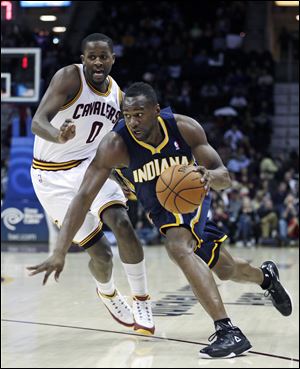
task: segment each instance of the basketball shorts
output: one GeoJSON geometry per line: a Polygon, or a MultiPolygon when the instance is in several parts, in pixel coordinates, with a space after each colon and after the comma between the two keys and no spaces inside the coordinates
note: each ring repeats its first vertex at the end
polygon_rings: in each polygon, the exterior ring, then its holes
{"type": "MultiPolygon", "coordinates": [[[[72,200],[78,191],[86,170],[91,160],[88,159],[80,162],[79,165],[70,169],[59,169],[62,168],[68,168],[72,164],[64,163],[47,163],[34,159],[31,169],[31,176],[34,189],[39,201],[50,218],[59,228],[62,225],[65,215],[72,200]]],[[[115,205],[121,205],[126,207],[126,199],[119,185],[111,179],[107,179],[105,183],[93,202],[83,224],[75,236],[73,242],[86,249],[91,246],[103,236],[101,215],[106,208],[115,205]]]]}
{"type": "Polygon", "coordinates": [[[190,230],[194,237],[197,243],[195,247],[194,251],[211,269],[217,262],[219,257],[220,245],[227,239],[227,235],[217,227],[215,223],[208,219],[208,212],[210,208],[211,200],[209,196],[206,196],[201,206],[192,213],[186,214],[177,214],[169,212],[164,209],[159,213],[155,215],[150,213],[150,217],[155,226],[159,229],[162,234],[165,235],[167,229],[171,227],[184,227],[190,230]]]}

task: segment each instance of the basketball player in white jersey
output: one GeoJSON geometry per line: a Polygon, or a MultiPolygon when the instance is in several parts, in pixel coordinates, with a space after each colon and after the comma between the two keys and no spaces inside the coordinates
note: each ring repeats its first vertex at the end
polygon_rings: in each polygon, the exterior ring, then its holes
{"type": "MultiPolygon", "coordinates": [[[[31,172],[32,181],[36,194],[45,210],[54,223],[60,228],[70,203],[78,190],[86,170],[96,152],[99,143],[106,133],[110,131],[119,118],[122,92],[117,84],[109,74],[115,61],[112,39],[102,34],[95,33],[86,37],[82,42],[81,64],[73,64],[60,69],[54,76],[33,118],[32,130],[35,135],[34,156],[31,172]]],[[[153,335],[155,329],[152,317],[150,298],[148,294],[143,249],[135,234],[126,211],[126,199],[120,187],[115,181],[108,179],[94,201],[84,222],[73,241],[86,250],[91,258],[89,267],[97,286],[97,293],[113,317],[120,323],[126,326],[133,327],[136,332],[153,335]],[[117,240],[120,255],[129,283],[133,297],[132,309],[115,286],[112,274],[112,254],[109,243],[102,231],[103,222],[109,226],[117,240]]],[[[48,259],[39,265],[28,267],[31,276],[46,270],[43,283],[45,284],[50,274],[48,269],[49,263],[59,264],[55,277],[56,281],[64,265],[65,255],[56,255],[55,251],[48,259]]]]}

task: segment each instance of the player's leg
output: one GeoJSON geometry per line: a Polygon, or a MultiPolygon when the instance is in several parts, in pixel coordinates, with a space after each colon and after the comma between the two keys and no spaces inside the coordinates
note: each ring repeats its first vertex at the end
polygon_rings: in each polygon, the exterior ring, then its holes
{"type": "Polygon", "coordinates": [[[112,278],[113,261],[112,260],[113,256],[109,242],[105,236],[102,236],[101,239],[88,248],[86,250],[90,257],[89,266],[90,271],[96,281],[97,281],[104,286],[99,290],[103,293],[109,295],[113,294],[115,290],[111,282],[112,287],[106,286],[112,278]]]}
{"type": "Polygon", "coordinates": [[[166,234],[167,241],[166,243],[166,247],[169,257],[178,265],[185,275],[189,282],[196,296],[201,304],[214,321],[228,318],[218,290],[212,274],[205,262],[194,254],[195,241],[190,231],[183,227],[172,227],[167,229],[166,234]]]}
{"type": "Polygon", "coordinates": [[[292,310],[292,303],[289,294],[279,281],[279,273],[276,264],[272,261],[265,261],[260,268],[252,266],[249,262],[240,258],[232,257],[228,251],[223,247],[221,247],[218,261],[213,268],[213,270],[221,280],[230,280],[241,283],[246,282],[255,283],[261,286],[262,289],[267,291],[270,295],[274,306],[282,315],[287,316],[291,314],[292,310]]]}
{"type": "MultiPolygon", "coordinates": [[[[89,263],[89,267],[96,284],[98,295],[115,319],[120,323],[129,326],[133,326],[133,317],[131,309],[127,303],[115,287],[112,274],[112,256],[109,244],[102,232],[98,216],[89,212],[86,217],[81,227],[75,236],[73,241],[88,251],[91,258],[89,263]],[[120,306],[120,310],[115,308],[120,306]]],[[[60,228],[68,208],[75,194],[76,189],[75,186],[82,181],[82,169],[77,167],[70,170],[57,172],[34,170],[31,171],[35,191],[43,207],[53,222],[60,228]]]]}
{"type": "Polygon", "coordinates": [[[135,320],[134,330],[140,333],[149,334],[153,334],[155,329],[152,314],[151,303],[147,285],[146,271],[143,248],[134,230],[126,210],[124,206],[114,205],[106,208],[101,214],[101,218],[105,224],[109,226],[116,238],[118,245],[120,257],[125,271],[126,273],[133,297],[133,312],[135,320]]]}
{"type": "Polygon", "coordinates": [[[167,239],[166,246],[168,254],[173,261],[178,265],[185,275],[199,301],[215,323],[216,332],[213,336],[217,338],[212,344],[200,351],[200,356],[205,358],[228,357],[233,357],[242,354],[250,349],[251,345],[239,328],[233,326],[226,312],[219,292],[212,274],[206,263],[194,253],[194,248],[196,243],[190,230],[182,227],[173,227],[166,230],[166,237],[167,239]]]}
{"type": "Polygon", "coordinates": [[[121,324],[130,327],[134,326],[134,322],[132,310],[124,298],[116,288],[112,272],[113,268],[113,264],[112,260],[113,256],[109,242],[104,235],[94,243],[85,248],[90,257],[89,266],[90,271],[95,281],[97,288],[97,293],[99,297],[103,302],[113,318],[121,324]]]}
{"type": "Polygon", "coordinates": [[[139,240],[136,235],[126,210],[124,206],[120,205],[116,205],[107,207],[101,214],[101,218],[104,223],[111,229],[115,236],[117,240],[119,250],[119,254],[121,259],[123,263],[132,264],[136,264],[142,262],[144,259],[144,254],[142,246],[139,240]]]}
{"type": "Polygon", "coordinates": [[[99,216],[102,221],[110,227],[116,238],[118,244],[120,257],[127,276],[133,297],[133,312],[135,321],[134,330],[140,333],[147,334],[153,334],[155,329],[152,314],[150,297],[148,291],[144,255],[142,246],[135,233],[125,208],[126,199],[119,185],[114,181],[108,179],[92,205],[96,207],[99,216]]]}
{"type": "Polygon", "coordinates": [[[216,264],[212,269],[221,280],[231,280],[237,282],[248,282],[255,283],[259,285],[263,283],[264,279],[264,275],[261,269],[253,266],[250,263],[243,259],[231,256],[229,252],[228,252],[223,245],[220,249],[219,258],[216,264]]]}

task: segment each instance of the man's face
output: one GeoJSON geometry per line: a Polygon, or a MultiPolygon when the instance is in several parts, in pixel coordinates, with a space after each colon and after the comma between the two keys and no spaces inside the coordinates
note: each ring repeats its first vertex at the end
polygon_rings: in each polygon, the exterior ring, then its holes
{"type": "Polygon", "coordinates": [[[93,41],[87,43],[83,55],[81,55],[81,60],[85,68],[85,74],[88,81],[96,85],[101,85],[109,74],[114,63],[115,59],[115,54],[112,53],[108,45],[105,41],[93,41]]]}
{"type": "Polygon", "coordinates": [[[125,97],[122,108],[125,121],[127,125],[137,140],[147,142],[147,139],[150,137],[160,112],[159,104],[153,104],[147,100],[145,96],[140,95],[135,97],[125,97]]]}

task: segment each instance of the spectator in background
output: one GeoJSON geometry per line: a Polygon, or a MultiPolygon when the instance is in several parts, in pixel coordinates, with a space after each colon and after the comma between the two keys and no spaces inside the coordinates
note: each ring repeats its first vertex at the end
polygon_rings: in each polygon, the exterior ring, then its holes
{"type": "Polygon", "coordinates": [[[237,238],[236,246],[245,246],[249,247],[253,246],[255,242],[253,238],[253,227],[255,219],[255,215],[253,207],[251,200],[248,196],[245,196],[242,201],[242,207],[239,214],[237,224],[237,235],[236,240],[237,238]]]}
{"type": "Polygon", "coordinates": [[[228,213],[229,217],[228,222],[229,235],[231,243],[234,243],[235,241],[236,230],[236,226],[238,219],[239,214],[242,207],[242,200],[238,189],[234,188],[230,193],[229,196],[229,200],[228,213]]]}
{"type": "Polygon", "coordinates": [[[260,219],[261,225],[261,232],[262,236],[261,243],[266,244],[269,242],[270,238],[275,237],[277,233],[278,219],[278,217],[272,201],[269,196],[265,196],[262,204],[259,208],[257,213],[258,213],[260,219]]]}
{"type": "Polygon", "coordinates": [[[282,212],[284,207],[284,201],[286,198],[288,194],[288,186],[286,182],[283,181],[279,183],[279,184],[273,192],[272,195],[272,199],[277,213],[279,216],[282,212]]]}
{"type": "Polygon", "coordinates": [[[264,180],[266,179],[269,180],[273,179],[275,174],[278,170],[278,168],[273,159],[271,154],[270,153],[266,153],[260,164],[260,178],[264,180]]]}
{"type": "Polygon", "coordinates": [[[292,194],[296,195],[297,193],[299,184],[296,178],[295,179],[295,174],[294,169],[291,169],[287,171],[284,176],[284,180],[288,185],[288,187],[292,194]]]}
{"type": "Polygon", "coordinates": [[[288,244],[290,239],[295,239],[299,237],[299,224],[298,217],[299,211],[297,208],[297,202],[295,198],[291,193],[285,198],[279,217],[279,236],[281,245],[288,244]]]}
{"type": "Polygon", "coordinates": [[[243,147],[239,147],[237,153],[232,153],[232,154],[231,158],[227,164],[227,167],[230,172],[239,173],[241,173],[243,169],[247,168],[250,165],[251,161],[246,155],[243,147]]]}
{"type": "Polygon", "coordinates": [[[226,131],[224,135],[224,139],[226,144],[227,144],[231,147],[232,151],[236,151],[240,143],[243,142],[244,137],[243,133],[239,130],[236,124],[234,123],[232,126],[232,128],[226,131]]]}
{"type": "Polygon", "coordinates": [[[223,232],[230,236],[229,227],[228,229],[229,216],[224,203],[221,199],[215,199],[215,200],[212,204],[212,219],[223,232]]]}

